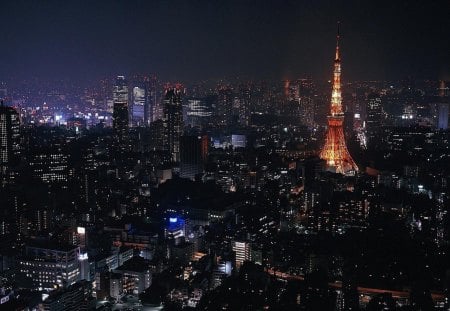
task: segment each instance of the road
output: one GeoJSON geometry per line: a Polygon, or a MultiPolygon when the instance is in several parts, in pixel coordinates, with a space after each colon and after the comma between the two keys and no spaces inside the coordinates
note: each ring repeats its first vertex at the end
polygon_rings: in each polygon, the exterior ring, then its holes
{"type": "MultiPolygon", "coordinates": [[[[399,291],[387,289],[370,288],[358,286],[357,289],[358,293],[364,295],[373,295],[386,293],[390,294],[394,298],[409,298],[410,294],[410,291],[399,291]]],[[[304,281],[304,276],[297,275],[293,275],[271,269],[265,268],[265,271],[271,275],[275,276],[278,278],[286,280],[293,280],[304,281]]],[[[436,302],[443,301],[445,298],[444,294],[437,292],[431,292],[432,299],[436,302]]],[[[331,282],[327,284],[332,288],[339,289],[342,289],[342,284],[339,280],[335,282],[331,282]]]]}

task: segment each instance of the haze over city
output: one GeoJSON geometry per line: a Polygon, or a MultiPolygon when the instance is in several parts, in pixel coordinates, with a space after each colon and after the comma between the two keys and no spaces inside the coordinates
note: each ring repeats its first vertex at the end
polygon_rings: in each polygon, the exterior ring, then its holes
{"type": "Polygon", "coordinates": [[[190,81],[242,77],[254,79],[278,80],[306,76],[322,80],[329,79],[329,59],[337,22],[341,20],[346,66],[345,80],[373,80],[400,79],[411,76],[423,79],[448,79],[450,64],[448,58],[450,47],[448,36],[449,23],[447,1],[242,1],[70,1],[49,1],[2,1],[0,8],[3,13],[0,25],[2,32],[3,60],[0,64],[0,77],[20,79],[35,77],[46,79],[67,79],[84,84],[109,75],[151,72],[167,80],[190,81]]]}

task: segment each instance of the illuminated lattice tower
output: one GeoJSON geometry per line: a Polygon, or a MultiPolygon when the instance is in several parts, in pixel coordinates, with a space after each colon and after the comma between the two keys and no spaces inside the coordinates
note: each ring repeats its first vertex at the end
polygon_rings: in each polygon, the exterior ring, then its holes
{"type": "Polygon", "coordinates": [[[339,52],[339,33],[338,31],[336,49],[336,54],[334,64],[334,76],[332,89],[331,106],[331,113],[328,117],[328,126],[325,143],[320,153],[320,158],[326,160],[327,170],[347,175],[353,175],[358,169],[356,164],[348,151],[345,140],[343,128],[344,114],[342,108],[341,83],[340,81],[341,71],[341,64],[339,52]]]}

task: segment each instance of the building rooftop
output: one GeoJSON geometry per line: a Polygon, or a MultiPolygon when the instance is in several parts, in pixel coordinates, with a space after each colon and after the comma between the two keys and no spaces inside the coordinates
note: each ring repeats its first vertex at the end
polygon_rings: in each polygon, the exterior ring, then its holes
{"type": "Polygon", "coordinates": [[[118,267],[115,271],[124,271],[143,272],[150,269],[149,268],[149,261],[141,257],[133,257],[133,258],[125,262],[122,266],[118,267]]]}

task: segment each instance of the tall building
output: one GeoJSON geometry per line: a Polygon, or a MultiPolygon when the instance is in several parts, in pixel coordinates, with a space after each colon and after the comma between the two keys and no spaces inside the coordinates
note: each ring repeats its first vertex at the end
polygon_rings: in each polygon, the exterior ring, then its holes
{"type": "Polygon", "coordinates": [[[315,124],[314,119],[315,111],[314,106],[314,102],[313,98],[314,94],[313,91],[314,87],[313,83],[311,79],[302,79],[298,80],[299,90],[299,96],[298,101],[300,105],[300,109],[302,121],[302,123],[310,128],[313,128],[315,124]]]}
{"type": "Polygon", "coordinates": [[[132,112],[131,117],[133,126],[148,126],[148,115],[147,90],[144,85],[133,86],[132,93],[132,112]]]}
{"type": "Polygon", "coordinates": [[[34,152],[29,161],[32,175],[35,179],[40,180],[45,183],[59,183],[63,185],[67,183],[69,177],[70,171],[68,164],[68,156],[67,152],[63,146],[55,144],[53,147],[47,146],[39,148],[35,148],[34,152]]]}
{"type": "Polygon", "coordinates": [[[148,78],[147,85],[147,98],[148,110],[147,114],[149,123],[158,120],[162,118],[162,113],[160,107],[160,101],[158,101],[157,82],[156,76],[152,76],[148,78]]]}
{"type": "Polygon", "coordinates": [[[118,76],[115,84],[113,88],[113,128],[119,142],[121,142],[127,137],[128,131],[129,122],[128,109],[128,89],[127,82],[124,76],[118,76]]]}
{"type": "Polygon", "coordinates": [[[250,258],[251,250],[250,243],[246,242],[237,241],[233,241],[232,244],[232,249],[235,253],[235,264],[237,269],[239,269],[245,261],[250,261],[251,257],[250,258]]]}
{"type": "Polygon", "coordinates": [[[239,121],[242,126],[248,126],[250,122],[251,112],[251,104],[252,98],[251,85],[241,85],[239,89],[240,93],[239,100],[239,121]]]}
{"type": "Polygon", "coordinates": [[[217,122],[221,125],[231,125],[233,117],[233,93],[231,89],[226,87],[220,87],[218,91],[217,103],[216,112],[217,122]]]}
{"type": "Polygon", "coordinates": [[[334,65],[334,76],[332,89],[331,106],[331,113],[328,117],[328,127],[324,146],[320,154],[320,158],[325,159],[327,166],[327,170],[347,175],[354,174],[358,169],[348,150],[346,145],[343,127],[344,115],[342,107],[341,84],[341,62],[339,52],[339,32],[337,38],[336,51],[334,65]]]}
{"type": "Polygon", "coordinates": [[[10,169],[18,162],[20,153],[20,131],[19,133],[20,121],[19,114],[14,108],[5,106],[1,100],[0,113],[0,181],[1,183],[5,182],[10,174],[10,169]]]}
{"type": "Polygon", "coordinates": [[[176,88],[170,88],[166,90],[164,102],[164,115],[165,141],[166,147],[172,157],[172,161],[176,162],[180,162],[180,138],[183,133],[183,121],[182,110],[181,91],[176,88]]]}
{"type": "Polygon", "coordinates": [[[378,94],[373,93],[368,95],[367,100],[366,115],[367,113],[366,120],[366,129],[367,141],[370,145],[373,141],[380,128],[383,116],[382,113],[382,108],[381,99],[378,94]]]}
{"type": "Polygon", "coordinates": [[[182,136],[180,142],[180,177],[185,178],[193,179],[198,174],[202,172],[202,153],[201,144],[202,142],[201,137],[193,136],[182,136]]]}
{"type": "Polygon", "coordinates": [[[211,116],[212,114],[210,107],[205,99],[193,98],[188,100],[187,104],[186,119],[186,124],[192,127],[202,127],[211,116]]]}

